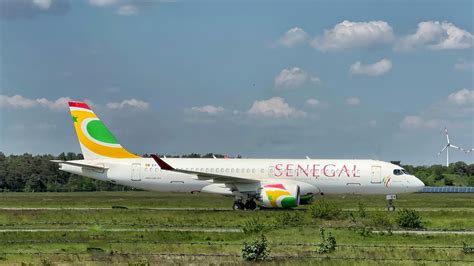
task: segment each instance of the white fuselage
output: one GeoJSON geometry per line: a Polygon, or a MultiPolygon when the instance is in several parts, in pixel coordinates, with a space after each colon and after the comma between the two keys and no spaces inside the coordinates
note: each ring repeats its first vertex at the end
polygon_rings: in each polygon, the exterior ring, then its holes
{"type": "MultiPolygon", "coordinates": [[[[424,185],[419,179],[412,175],[404,174],[395,175],[394,169],[402,169],[398,166],[387,162],[372,160],[340,160],[290,159],[207,159],[168,158],[163,159],[175,168],[180,169],[226,176],[245,178],[258,180],[262,184],[283,182],[297,184],[301,189],[301,195],[317,194],[321,193],[332,194],[352,193],[359,194],[393,194],[415,192],[419,191],[424,185]]],[[[102,170],[95,170],[67,164],[61,164],[61,170],[68,172],[118,184],[151,191],[172,192],[204,192],[228,195],[233,195],[233,190],[224,184],[215,183],[210,180],[200,180],[197,175],[162,170],[152,158],[139,158],[135,159],[99,159],[74,161],[86,164],[100,166],[108,169],[102,170]]],[[[258,190],[258,187],[250,187],[247,191],[258,190]]],[[[240,187],[238,191],[245,191],[246,187],[240,187]]]]}

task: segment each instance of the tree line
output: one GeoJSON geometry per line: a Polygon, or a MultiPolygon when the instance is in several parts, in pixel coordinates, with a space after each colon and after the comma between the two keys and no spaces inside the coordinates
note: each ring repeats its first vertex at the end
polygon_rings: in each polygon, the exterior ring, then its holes
{"type": "MultiPolygon", "coordinates": [[[[51,160],[78,160],[83,159],[82,154],[70,153],[62,153],[57,156],[49,155],[34,155],[26,153],[22,155],[6,155],[0,151],[0,191],[27,192],[61,192],[84,191],[115,191],[134,190],[132,188],[101,181],[60,171],[57,163],[52,163],[51,160]]],[[[402,165],[406,170],[418,177],[428,185],[461,185],[474,186],[474,164],[467,164],[463,162],[456,162],[447,167],[442,165],[422,166],[402,165]]],[[[211,158],[214,156],[217,158],[224,158],[224,155],[211,153],[203,154],[192,153],[192,154],[177,156],[168,155],[167,158],[211,158]]],[[[143,157],[150,157],[146,153],[143,157]]]]}

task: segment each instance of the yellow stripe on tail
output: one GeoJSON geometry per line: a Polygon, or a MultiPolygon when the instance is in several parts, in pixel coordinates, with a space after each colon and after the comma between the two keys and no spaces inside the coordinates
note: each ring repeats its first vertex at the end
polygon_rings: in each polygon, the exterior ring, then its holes
{"type": "Polygon", "coordinates": [[[140,157],[129,152],[119,144],[115,137],[95,114],[86,103],[80,102],[69,102],[69,107],[71,112],[74,125],[83,154],[85,159],[112,158],[138,158],[140,157]]]}

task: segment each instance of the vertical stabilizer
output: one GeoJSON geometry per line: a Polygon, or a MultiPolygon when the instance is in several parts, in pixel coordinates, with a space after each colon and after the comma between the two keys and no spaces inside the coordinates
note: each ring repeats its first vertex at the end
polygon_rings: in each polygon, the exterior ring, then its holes
{"type": "Polygon", "coordinates": [[[132,154],[122,147],[114,136],[90,108],[85,102],[69,102],[69,106],[71,113],[73,122],[84,158],[85,159],[114,158],[139,158],[139,156],[132,154]]]}

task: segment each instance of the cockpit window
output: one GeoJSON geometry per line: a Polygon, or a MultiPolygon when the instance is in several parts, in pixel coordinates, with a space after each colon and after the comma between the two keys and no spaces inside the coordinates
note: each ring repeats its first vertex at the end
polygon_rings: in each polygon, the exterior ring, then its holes
{"type": "Polygon", "coordinates": [[[410,175],[409,172],[404,169],[401,169],[404,174],[409,175],[410,175]]]}
{"type": "Polygon", "coordinates": [[[394,175],[403,175],[404,173],[402,169],[394,169],[393,172],[394,175]]]}

